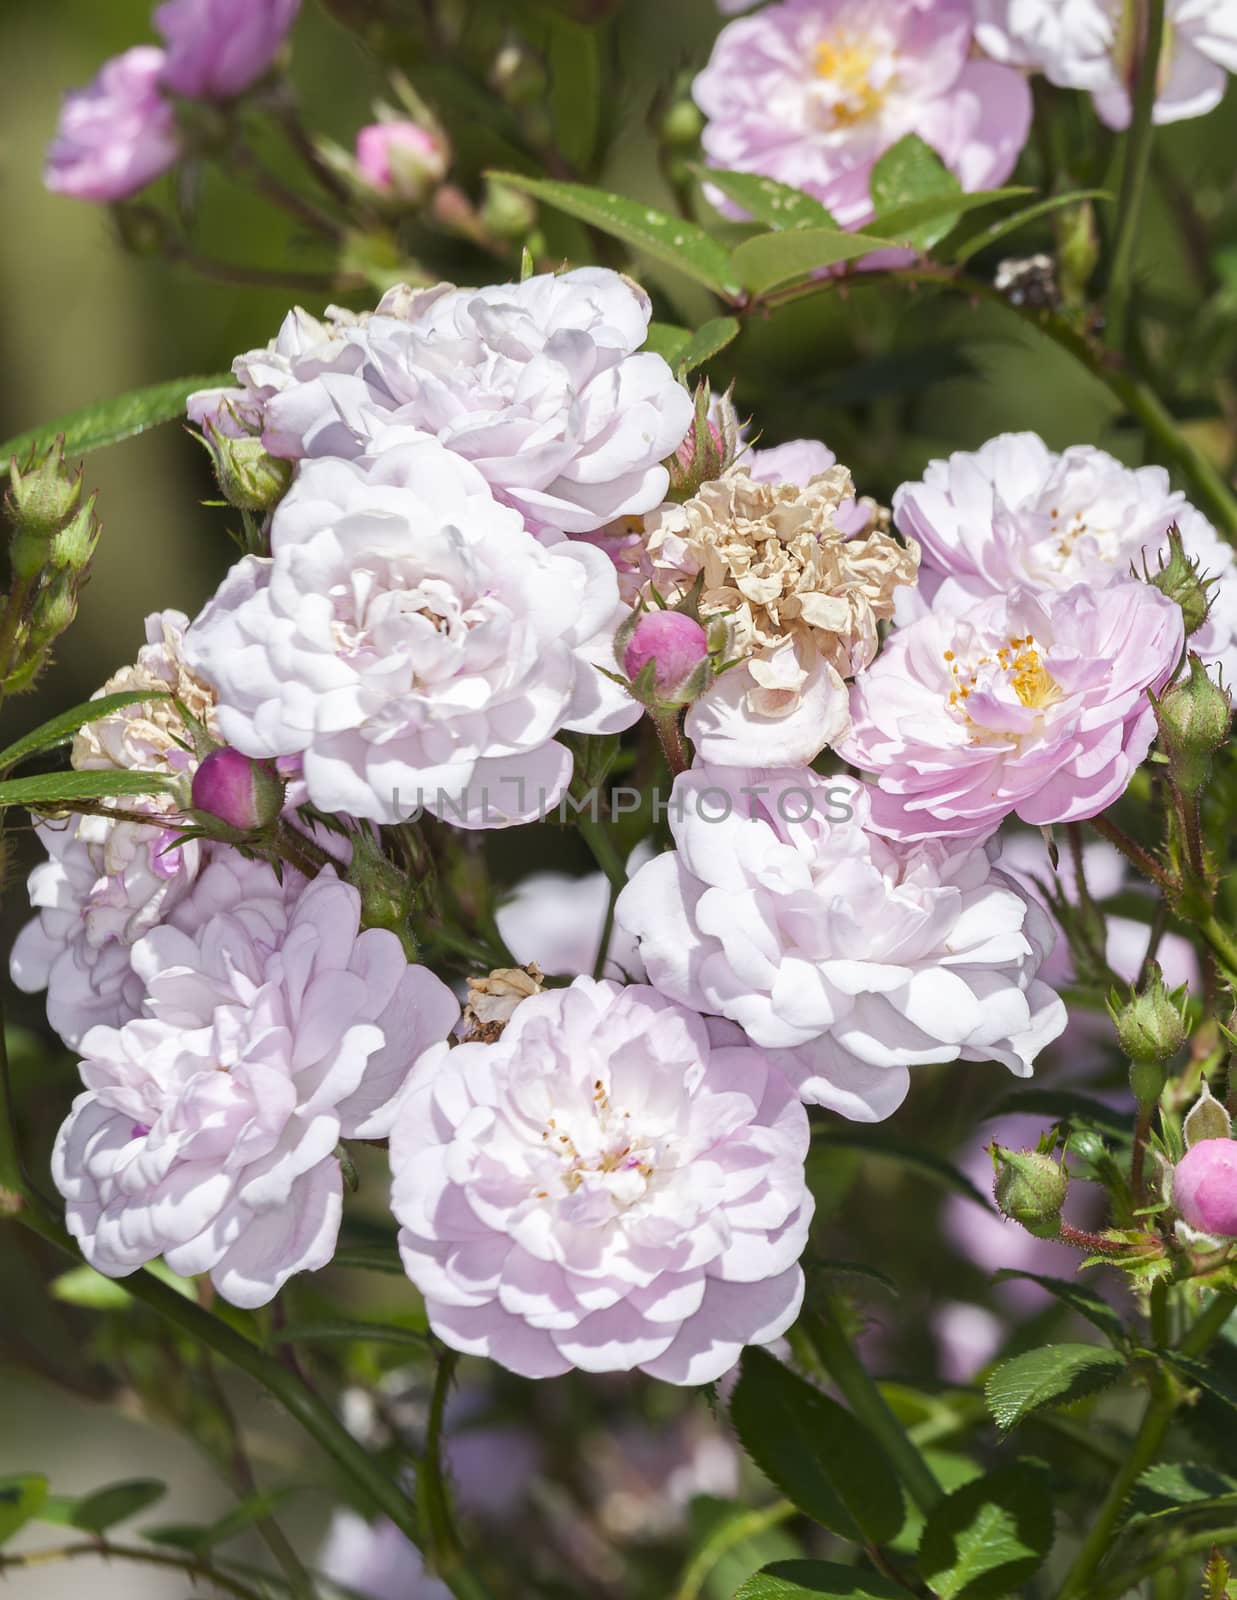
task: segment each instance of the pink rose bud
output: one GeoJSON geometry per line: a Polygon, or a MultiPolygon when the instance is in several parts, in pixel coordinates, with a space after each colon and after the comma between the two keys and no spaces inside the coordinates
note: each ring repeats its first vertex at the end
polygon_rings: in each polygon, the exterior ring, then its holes
{"type": "Polygon", "coordinates": [[[48,150],[43,182],[52,192],[96,203],[112,203],[132,196],[174,165],[181,154],[173,109],[158,88],[166,61],[163,50],[138,46],[107,62],[92,84],[65,97],[56,134],[48,150]]]}
{"type": "Polygon", "coordinates": [[[1172,1204],[1184,1222],[1198,1232],[1220,1237],[1237,1237],[1237,1143],[1230,1139],[1210,1138],[1193,1145],[1172,1173],[1172,1204]]]}
{"type": "Polygon", "coordinates": [[[167,44],[167,60],[163,76],[164,85],[176,93],[193,99],[230,100],[250,87],[271,68],[298,14],[301,0],[168,0],[154,12],[154,25],[167,44]]]}
{"type": "Polygon", "coordinates": [[[445,140],[413,121],[377,122],[359,130],[356,141],[356,165],[360,177],[375,191],[412,203],[420,203],[446,177],[449,161],[445,140]]]}
{"type": "Polygon", "coordinates": [[[709,650],[706,633],[700,623],[682,612],[655,610],[641,616],[628,640],[624,651],[623,664],[628,677],[634,681],[649,662],[654,662],[654,687],[661,694],[671,694],[682,685],[708,656],[709,650]]]}
{"type": "Polygon", "coordinates": [[[195,810],[207,813],[242,831],[249,832],[269,826],[278,816],[283,805],[285,785],[272,763],[249,758],[236,749],[224,746],[211,751],[199,765],[192,782],[192,804],[195,810]]]}

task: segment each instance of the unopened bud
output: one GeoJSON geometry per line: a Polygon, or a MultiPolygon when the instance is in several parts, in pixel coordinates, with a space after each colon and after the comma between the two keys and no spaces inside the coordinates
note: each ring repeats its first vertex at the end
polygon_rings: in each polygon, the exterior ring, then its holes
{"type": "Polygon", "coordinates": [[[52,540],[50,548],[50,565],[59,570],[79,575],[84,574],[90,564],[97,546],[102,526],[95,512],[96,496],[92,495],[87,503],[52,540]]]}
{"type": "Polygon", "coordinates": [[[630,680],[638,680],[647,668],[651,668],[652,686],[659,699],[672,704],[685,704],[684,694],[695,677],[701,676],[701,668],[707,669],[709,646],[705,630],[697,620],[681,612],[668,610],[652,610],[639,615],[625,642],[622,657],[622,666],[630,680]]]}
{"type": "Polygon", "coordinates": [[[1047,1154],[1039,1151],[1017,1152],[994,1145],[990,1151],[996,1170],[994,1193],[996,1203],[1001,1212],[1038,1238],[1056,1238],[1060,1233],[1062,1218],[1061,1213],[1068,1189],[1069,1177],[1064,1167],[1047,1154]]]}
{"type": "Polygon", "coordinates": [[[443,184],[435,192],[429,209],[434,221],[447,232],[467,238],[475,238],[480,230],[476,209],[464,191],[454,184],[443,184]]]}
{"type": "Polygon", "coordinates": [[[705,483],[716,481],[735,459],[739,449],[739,424],[737,414],[728,394],[714,400],[707,382],[697,385],[694,397],[694,415],[689,431],[676,451],[665,463],[670,477],[666,498],[681,503],[691,499],[705,483]]]}
{"type": "Polygon", "coordinates": [[[1167,559],[1161,551],[1156,572],[1152,574],[1144,567],[1145,580],[1181,607],[1186,635],[1192,634],[1205,623],[1210,603],[1209,591],[1217,580],[1200,575],[1198,561],[1186,554],[1179,529],[1175,524],[1169,529],[1167,559]]]}
{"type": "Polygon", "coordinates": [[[1157,963],[1152,962],[1147,981],[1141,992],[1132,992],[1124,1002],[1114,993],[1109,997],[1108,1006],[1123,1051],[1131,1063],[1131,1083],[1139,1105],[1153,1104],[1163,1091],[1166,1065],[1185,1043],[1186,1031],[1182,1011],[1183,991],[1169,992],[1157,963]]]}
{"type": "Polygon", "coordinates": [[[447,174],[450,162],[450,150],[444,136],[412,121],[381,121],[360,129],[356,141],[356,173],[367,186],[379,194],[413,205],[422,203],[447,174]]]}
{"type": "Polygon", "coordinates": [[[352,856],[344,877],[360,893],[362,922],[366,928],[382,928],[396,933],[407,946],[409,922],[414,906],[414,885],[405,871],[386,856],[369,830],[361,829],[351,836],[352,856]]]}
{"type": "Polygon", "coordinates": [[[1212,1138],[1193,1144],[1173,1171],[1171,1181],[1171,1204],[1187,1228],[1197,1233],[1220,1239],[1237,1237],[1237,1144],[1230,1139],[1212,1138]]]}
{"type": "Polygon", "coordinates": [[[64,463],[64,439],[61,435],[46,453],[22,469],[16,459],[11,463],[9,488],[5,500],[5,511],[18,536],[25,535],[31,541],[49,541],[74,513],[79,501],[82,483],[82,472],[71,473],[64,463]]]}
{"type": "Polygon", "coordinates": [[[278,817],[284,804],[285,784],[272,762],[250,758],[232,747],[225,746],[212,750],[201,762],[192,778],[192,807],[220,819],[231,827],[244,832],[253,832],[270,827],[278,817]]]}
{"type": "Polygon", "coordinates": [[[692,100],[684,98],[678,101],[669,108],[663,117],[659,131],[662,144],[672,148],[692,148],[698,143],[703,128],[704,118],[692,100]]]}
{"type": "Polygon", "coordinates": [[[497,180],[491,179],[487,181],[486,191],[480,212],[480,223],[488,233],[499,239],[523,240],[535,225],[537,218],[537,204],[526,194],[497,180]]]}
{"type": "Polygon", "coordinates": [[[292,462],[271,456],[257,436],[229,437],[208,420],[205,425],[204,440],[211,457],[220,491],[230,505],[251,512],[263,512],[277,504],[286,492],[292,476],[292,462]]]}
{"type": "Polygon", "coordinates": [[[1209,1086],[1204,1080],[1199,1098],[1184,1119],[1183,1132],[1187,1149],[1208,1140],[1229,1139],[1232,1135],[1232,1123],[1228,1112],[1212,1094],[1209,1086]]]}
{"type": "Polygon", "coordinates": [[[78,608],[77,577],[68,572],[56,576],[40,590],[35,604],[30,627],[30,641],[34,651],[40,651],[69,629],[76,617],[78,608]]]}
{"type": "Polygon", "coordinates": [[[1211,678],[1197,655],[1191,651],[1189,659],[1189,676],[1170,686],[1154,703],[1161,749],[1168,759],[1173,781],[1184,794],[1195,795],[1204,787],[1210,775],[1212,757],[1228,741],[1232,714],[1230,693],[1211,678]]]}

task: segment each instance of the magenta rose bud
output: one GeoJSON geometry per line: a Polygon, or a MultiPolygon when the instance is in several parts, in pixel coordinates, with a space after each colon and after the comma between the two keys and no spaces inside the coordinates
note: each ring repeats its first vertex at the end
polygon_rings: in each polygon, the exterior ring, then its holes
{"type": "Polygon", "coordinates": [[[194,809],[216,817],[238,830],[253,831],[270,825],[278,816],[283,804],[285,785],[271,762],[253,760],[234,748],[225,746],[211,751],[201,762],[192,780],[192,802],[194,809]]]}
{"type": "Polygon", "coordinates": [[[173,110],[158,88],[165,63],[164,51],[141,45],[107,62],[91,85],[66,95],[56,133],[47,153],[44,181],[50,191],[86,201],[107,204],[129,198],[173,166],[181,154],[173,110]]]}
{"type": "Polygon", "coordinates": [[[657,610],[646,613],[637,623],[626,645],[622,662],[629,678],[635,680],[649,662],[654,662],[654,687],[660,694],[670,694],[681,686],[709,654],[707,635],[700,623],[681,612],[657,610]]]}
{"type": "Polygon", "coordinates": [[[376,123],[359,130],[356,141],[356,162],[358,174],[367,185],[379,193],[412,203],[419,203],[445,178],[448,168],[448,154],[444,141],[433,132],[410,121],[376,123]]]}
{"type": "Polygon", "coordinates": [[[194,99],[230,100],[250,87],[271,68],[297,16],[301,0],[167,0],[154,14],[154,25],[167,44],[167,60],[162,82],[175,93],[194,99]]]}
{"type": "Polygon", "coordinates": [[[1237,1143],[1230,1139],[1210,1138],[1193,1145],[1173,1171],[1172,1184],[1172,1204],[1187,1226],[1201,1233],[1223,1237],[1237,1237],[1237,1143]]]}

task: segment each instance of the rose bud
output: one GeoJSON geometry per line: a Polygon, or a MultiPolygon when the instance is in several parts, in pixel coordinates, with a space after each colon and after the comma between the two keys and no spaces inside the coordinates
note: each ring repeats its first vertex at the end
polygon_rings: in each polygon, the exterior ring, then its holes
{"type": "Polygon", "coordinates": [[[356,137],[356,172],[368,187],[385,196],[412,204],[420,204],[445,177],[449,166],[449,150],[441,137],[411,120],[379,122],[362,128],[356,137]]]}
{"type": "Polygon", "coordinates": [[[236,830],[253,832],[270,826],[279,815],[284,802],[285,784],[271,762],[251,759],[234,748],[224,746],[211,751],[202,761],[193,777],[191,795],[193,809],[218,818],[236,830]]]}
{"type": "Polygon", "coordinates": [[[1158,965],[1152,962],[1148,980],[1140,993],[1134,993],[1122,1004],[1114,993],[1108,1001],[1108,1008],[1116,1029],[1121,1048],[1131,1063],[1131,1083],[1139,1105],[1155,1104],[1163,1091],[1166,1065],[1185,1043],[1186,1033],[1182,1012],[1182,993],[1168,991],[1158,965]]]}
{"type": "Polygon", "coordinates": [[[1186,634],[1192,634],[1205,623],[1210,605],[1210,591],[1216,580],[1200,574],[1198,560],[1187,555],[1179,529],[1175,524],[1169,529],[1168,560],[1161,552],[1157,571],[1152,575],[1143,563],[1146,580],[1181,607],[1186,634]]]}
{"type": "Polygon", "coordinates": [[[1173,1171],[1171,1183],[1171,1203],[1185,1225],[1196,1233],[1223,1238],[1237,1237],[1237,1144],[1230,1139],[1209,1138],[1193,1145],[1173,1171]]]}
{"type": "Polygon", "coordinates": [[[701,693],[708,682],[710,643],[704,627],[692,617],[680,611],[654,610],[639,615],[621,645],[621,663],[639,699],[667,706],[686,705],[701,693]]]}
{"type": "Polygon", "coordinates": [[[991,1154],[997,1170],[994,1192],[996,1203],[1003,1215],[1017,1222],[1036,1237],[1050,1239],[1059,1236],[1062,1221],[1061,1212],[1068,1188],[1068,1174],[1062,1166],[1045,1153],[1037,1151],[1017,1152],[994,1145],[991,1154]]]}
{"type": "Polygon", "coordinates": [[[1225,745],[1229,736],[1232,712],[1230,694],[1212,679],[1198,656],[1191,651],[1189,658],[1189,675],[1166,689],[1162,696],[1153,701],[1159,732],[1159,744],[1168,758],[1174,782],[1184,794],[1195,795],[1204,787],[1210,775],[1213,755],[1225,745]]]}

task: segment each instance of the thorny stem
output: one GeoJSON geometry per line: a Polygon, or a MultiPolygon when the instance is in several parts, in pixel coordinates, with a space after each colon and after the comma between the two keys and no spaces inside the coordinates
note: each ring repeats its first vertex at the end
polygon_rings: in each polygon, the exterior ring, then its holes
{"type": "Polygon", "coordinates": [[[1106,342],[1119,351],[1126,343],[1133,269],[1153,139],[1153,117],[1165,23],[1165,0],[1142,0],[1136,9],[1136,24],[1142,39],[1134,54],[1130,85],[1133,107],[1130,130],[1126,138],[1117,227],[1107,288],[1106,342]]]}
{"type": "Polygon", "coordinates": [[[180,1572],[189,1577],[202,1579],[212,1584],[222,1593],[232,1596],[237,1600],[263,1600],[263,1593],[203,1561],[186,1554],[181,1555],[139,1547],[116,1544],[100,1539],[93,1539],[87,1542],[52,1548],[38,1549],[20,1553],[0,1552],[0,1575],[88,1557],[105,1560],[120,1560],[180,1572]]]}
{"type": "Polygon", "coordinates": [[[1152,856],[1150,852],[1104,814],[1089,819],[1092,827],[1119,850],[1138,870],[1157,884],[1163,891],[1174,892],[1177,886],[1169,872],[1152,856]]]}
{"type": "Polygon", "coordinates": [[[672,779],[685,772],[690,764],[685,749],[679,721],[679,715],[677,711],[661,715],[654,715],[653,719],[662,751],[672,779]]]}
{"type": "Polygon", "coordinates": [[[348,211],[355,205],[355,198],[345,183],[322,158],[301,119],[293,91],[286,83],[279,87],[272,101],[275,116],[288,144],[321,188],[348,211]]]}
{"type": "Polygon", "coordinates": [[[1151,1130],[1154,1108],[1153,1104],[1138,1104],[1131,1163],[1131,1192],[1135,1211],[1144,1203],[1144,1178],[1147,1143],[1151,1130]]]}

